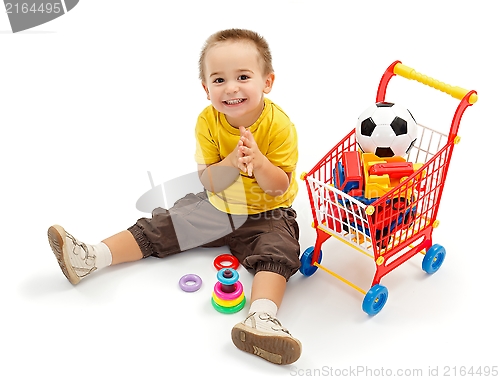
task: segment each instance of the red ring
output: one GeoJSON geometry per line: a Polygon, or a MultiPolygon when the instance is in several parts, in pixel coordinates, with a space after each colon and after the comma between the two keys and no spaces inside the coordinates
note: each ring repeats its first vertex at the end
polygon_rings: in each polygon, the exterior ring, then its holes
{"type": "Polygon", "coordinates": [[[239,267],[239,263],[238,259],[234,256],[230,254],[221,254],[215,258],[213,263],[215,268],[219,270],[223,268],[231,268],[235,270],[239,267]],[[222,265],[222,261],[223,262],[228,260],[231,264],[227,266],[222,265]]]}

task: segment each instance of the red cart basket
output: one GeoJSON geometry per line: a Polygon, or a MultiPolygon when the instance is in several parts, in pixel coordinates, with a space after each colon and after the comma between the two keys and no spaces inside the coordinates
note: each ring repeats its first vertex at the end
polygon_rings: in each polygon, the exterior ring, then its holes
{"type": "Polygon", "coordinates": [[[459,141],[457,134],[460,122],[465,109],[477,101],[477,92],[449,85],[424,75],[398,61],[389,66],[381,78],[375,102],[385,102],[386,89],[391,78],[397,75],[421,83],[452,96],[460,101],[453,118],[448,135],[418,124],[417,140],[406,161],[421,164],[397,185],[370,204],[335,187],[335,168],[348,162],[346,157],[358,151],[354,128],[308,172],[300,176],[306,183],[313,219],[313,227],[316,231],[316,240],[315,245],[306,249],[301,256],[301,273],[306,276],[310,276],[320,268],[364,294],[362,308],[368,315],[375,315],[385,306],[388,296],[387,288],[380,284],[381,279],[387,274],[418,253],[424,254],[422,269],[429,274],[436,272],[442,264],[446,254],[444,247],[432,242],[432,234],[438,223],[436,218],[448,170],[454,147],[459,141]],[[366,291],[334,272],[321,265],[322,253],[321,248],[323,243],[332,236],[373,259],[376,268],[370,290],[366,291]]]}

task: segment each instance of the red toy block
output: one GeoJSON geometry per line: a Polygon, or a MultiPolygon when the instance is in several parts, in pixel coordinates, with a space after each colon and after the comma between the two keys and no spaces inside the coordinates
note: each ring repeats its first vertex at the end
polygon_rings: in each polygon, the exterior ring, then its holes
{"type": "Polygon", "coordinates": [[[347,193],[352,196],[361,196],[363,191],[363,174],[361,162],[360,157],[360,153],[357,151],[347,151],[343,153],[344,179],[341,190],[345,191],[347,193]]]}
{"type": "Polygon", "coordinates": [[[414,173],[414,168],[413,163],[409,162],[389,162],[385,163],[375,164],[369,168],[369,175],[383,175],[387,174],[391,178],[401,178],[407,176],[409,176],[414,173]]]}

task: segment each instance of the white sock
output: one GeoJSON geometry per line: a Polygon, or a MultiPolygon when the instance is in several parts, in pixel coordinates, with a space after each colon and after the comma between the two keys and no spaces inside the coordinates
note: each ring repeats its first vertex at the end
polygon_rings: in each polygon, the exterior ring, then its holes
{"type": "Polygon", "coordinates": [[[91,246],[94,248],[96,256],[96,260],[95,265],[97,269],[100,269],[111,265],[112,261],[112,256],[111,252],[109,248],[105,243],[101,242],[101,243],[91,246]]]}
{"type": "Polygon", "coordinates": [[[258,299],[254,301],[253,301],[251,305],[249,310],[249,314],[253,313],[254,312],[258,312],[256,313],[263,312],[269,314],[272,318],[276,318],[277,313],[278,309],[277,305],[272,301],[268,299],[258,299]]]}

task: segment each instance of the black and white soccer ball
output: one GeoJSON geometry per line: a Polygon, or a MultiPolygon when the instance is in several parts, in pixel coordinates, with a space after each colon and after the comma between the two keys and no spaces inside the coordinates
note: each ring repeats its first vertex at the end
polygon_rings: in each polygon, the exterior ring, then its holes
{"type": "Polygon", "coordinates": [[[408,109],[398,104],[387,102],[379,102],[370,106],[359,116],[356,127],[356,140],[360,149],[365,153],[373,153],[379,157],[406,156],[414,145],[417,138],[417,124],[414,118],[408,109]]]}

